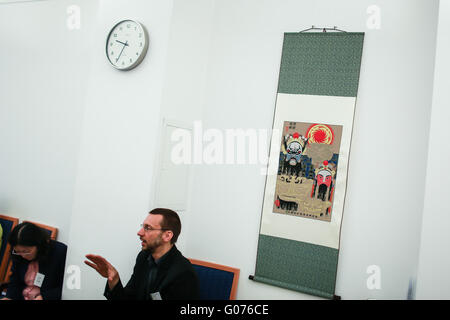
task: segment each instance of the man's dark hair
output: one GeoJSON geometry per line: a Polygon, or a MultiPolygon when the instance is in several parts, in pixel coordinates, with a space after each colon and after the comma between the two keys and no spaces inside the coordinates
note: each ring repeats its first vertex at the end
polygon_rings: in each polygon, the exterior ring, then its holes
{"type": "Polygon", "coordinates": [[[171,230],[173,234],[173,236],[171,240],[171,244],[177,243],[176,242],[181,231],[181,223],[180,219],[178,215],[175,211],[169,209],[163,208],[156,208],[149,212],[149,214],[160,215],[164,216],[163,217],[161,224],[161,228],[164,229],[171,230]]]}
{"type": "MultiPolygon", "coordinates": [[[[28,222],[23,222],[16,226],[11,232],[8,238],[8,242],[11,246],[11,251],[16,245],[27,246],[37,246],[37,255],[35,260],[42,261],[46,258],[49,250],[50,244],[50,237],[48,233],[42,229],[32,223],[28,222]]],[[[13,259],[19,262],[24,262],[27,260],[18,255],[12,255],[13,259]]]]}

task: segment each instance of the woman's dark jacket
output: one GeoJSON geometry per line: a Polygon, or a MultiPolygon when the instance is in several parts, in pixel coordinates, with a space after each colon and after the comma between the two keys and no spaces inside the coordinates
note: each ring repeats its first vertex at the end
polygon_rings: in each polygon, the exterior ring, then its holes
{"type": "MultiPolygon", "coordinates": [[[[39,261],[39,273],[46,275],[40,289],[41,295],[44,300],[61,300],[64,276],[67,247],[66,245],[58,241],[50,240],[48,253],[42,261],[39,261]]],[[[22,258],[13,259],[12,274],[8,286],[6,297],[15,300],[23,300],[24,298],[22,292],[26,286],[24,279],[29,263],[30,262],[22,258]]]]}

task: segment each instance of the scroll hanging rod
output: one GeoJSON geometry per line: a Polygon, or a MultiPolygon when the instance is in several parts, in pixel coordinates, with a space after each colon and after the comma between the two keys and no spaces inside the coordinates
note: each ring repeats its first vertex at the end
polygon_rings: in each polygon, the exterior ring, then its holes
{"type": "Polygon", "coordinates": [[[325,33],[328,31],[326,30],[333,31],[342,32],[346,32],[348,31],[341,30],[337,28],[337,26],[332,27],[334,28],[320,27],[315,27],[313,24],[312,27],[298,32],[300,33],[307,32],[313,30],[319,30],[325,33]]]}

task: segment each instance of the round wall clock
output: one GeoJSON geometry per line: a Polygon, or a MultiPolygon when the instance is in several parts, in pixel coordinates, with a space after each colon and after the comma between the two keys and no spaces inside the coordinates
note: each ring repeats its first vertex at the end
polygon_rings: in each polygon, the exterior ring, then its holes
{"type": "Polygon", "coordinates": [[[106,47],[106,54],[109,61],[114,67],[120,70],[128,70],[132,69],[141,63],[145,56],[149,45],[148,35],[143,25],[136,21],[132,20],[123,20],[116,24],[111,30],[107,38],[106,47]]]}

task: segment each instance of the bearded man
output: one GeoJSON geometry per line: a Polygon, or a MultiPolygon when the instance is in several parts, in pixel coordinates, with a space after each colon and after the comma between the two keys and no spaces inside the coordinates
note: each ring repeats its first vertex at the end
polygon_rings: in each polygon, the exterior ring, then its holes
{"type": "Polygon", "coordinates": [[[141,241],[142,251],[138,254],[132,276],[124,288],[117,271],[105,258],[98,255],[89,254],[85,257],[91,261],[84,261],[89,266],[95,269],[102,277],[107,278],[107,282],[104,295],[109,300],[190,300],[199,298],[199,287],[197,275],[189,260],[182,255],[175,245],[181,230],[181,222],[177,213],[169,209],[158,208],[149,212],[137,234],[141,241]]]}

